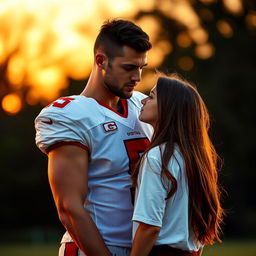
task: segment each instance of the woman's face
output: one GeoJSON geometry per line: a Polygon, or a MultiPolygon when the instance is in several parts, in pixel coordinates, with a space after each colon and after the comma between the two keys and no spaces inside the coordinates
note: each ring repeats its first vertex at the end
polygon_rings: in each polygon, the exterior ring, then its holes
{"type": "Polygon", "coordinates": [[[158,118],[158,111],[157,100],[157,96],[156,85],[151,91],[149,96],[142,100],[143,107],[141,109],[140,116],[139,114],[139,119],[144,122],[151,124],[154,128],[158,118]]]}

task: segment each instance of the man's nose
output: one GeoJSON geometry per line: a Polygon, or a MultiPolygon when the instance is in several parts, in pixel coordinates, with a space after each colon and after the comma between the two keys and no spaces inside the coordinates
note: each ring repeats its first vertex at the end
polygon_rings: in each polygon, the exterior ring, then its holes
{"type": "Polygon", "coordinates": [[[141,80],[141,72],[142,74],[141,70],[137,70],[135,71],[134,71],[131,78],[133,81],[140,82],[141,80]]]}

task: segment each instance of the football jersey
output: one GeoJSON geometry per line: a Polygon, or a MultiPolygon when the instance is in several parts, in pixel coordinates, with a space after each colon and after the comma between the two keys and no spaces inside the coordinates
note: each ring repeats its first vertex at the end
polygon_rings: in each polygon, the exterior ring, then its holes
{"type": "MultiPolygon", "coordinates": [[[[58,146],[64,144],[73,144],[88,150],[89,154],[88,181],[88,188],[87,199],[85,203],[85,207],[94,221],[104,240],[107,245],[122,246],[127,247],[131,246],[132,234],[132,222],[133,204],[131,194],[131,185],[130,170],[140,155],[147,147],[152,133],[152,127],[138,120],[138,116],[141,108],[141,100],[146,96],[139,92],[134,92],[130,99],[121,99],[124,112],[120,114],[103,103],[81,95],[77,95],[61,98],[57,100],[43,109],[35,120],[36,134],[36,145],[45,153],[58,146]]],[[[67,232],[63,237],[62,242],[73,241],[67,232]]]]}

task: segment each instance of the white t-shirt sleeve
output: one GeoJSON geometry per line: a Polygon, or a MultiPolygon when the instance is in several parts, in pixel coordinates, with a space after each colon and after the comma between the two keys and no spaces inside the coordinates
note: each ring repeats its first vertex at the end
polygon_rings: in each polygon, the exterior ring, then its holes
{"type": "Polygon", "coordinates": [[[162,223],[163,217],[165,210],[166,202],[165,198],[167,197],[168,189],[171,187],[166,188],[163,183],[160,175],[161,171],[161,165],[160,160],[156,158],[148,155],[143,161],[140,171],[136,196],[134,212],[132,220],[138,222],[142,222],[150,225],[162,227],[162,223]]]}

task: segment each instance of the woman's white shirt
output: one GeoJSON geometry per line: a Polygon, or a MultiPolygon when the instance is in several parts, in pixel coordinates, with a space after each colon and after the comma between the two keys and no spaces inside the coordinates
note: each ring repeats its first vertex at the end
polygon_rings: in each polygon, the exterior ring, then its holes
{"type": "MultiPolygon", "coordinates": [[[[171,182],[165,177],[161,179],[161,162],[160,148],[158,147],[151,149],[142,161],[137,181],[138,185],[135,196],[135,206],[132,221],[133,219],[133,237],[134,237],[139,224],[138,222],[142,222],[151,225],[161,227],[159,235],[155,245],[160,245],[164,244],[176,248],[188,251],[198,251],[202,246],[195,238],[194,234],[191,229],[189,223],[189,197],[184,160],[177,146],[176,146],[172,157],[169,163],[168,168],[177,181],[177,191],[173,196],[166,200],[166,198],[171,186],[171,182]]],[[[161,150],[164,151],[164,145],[162,145],[161,150]]]]}

